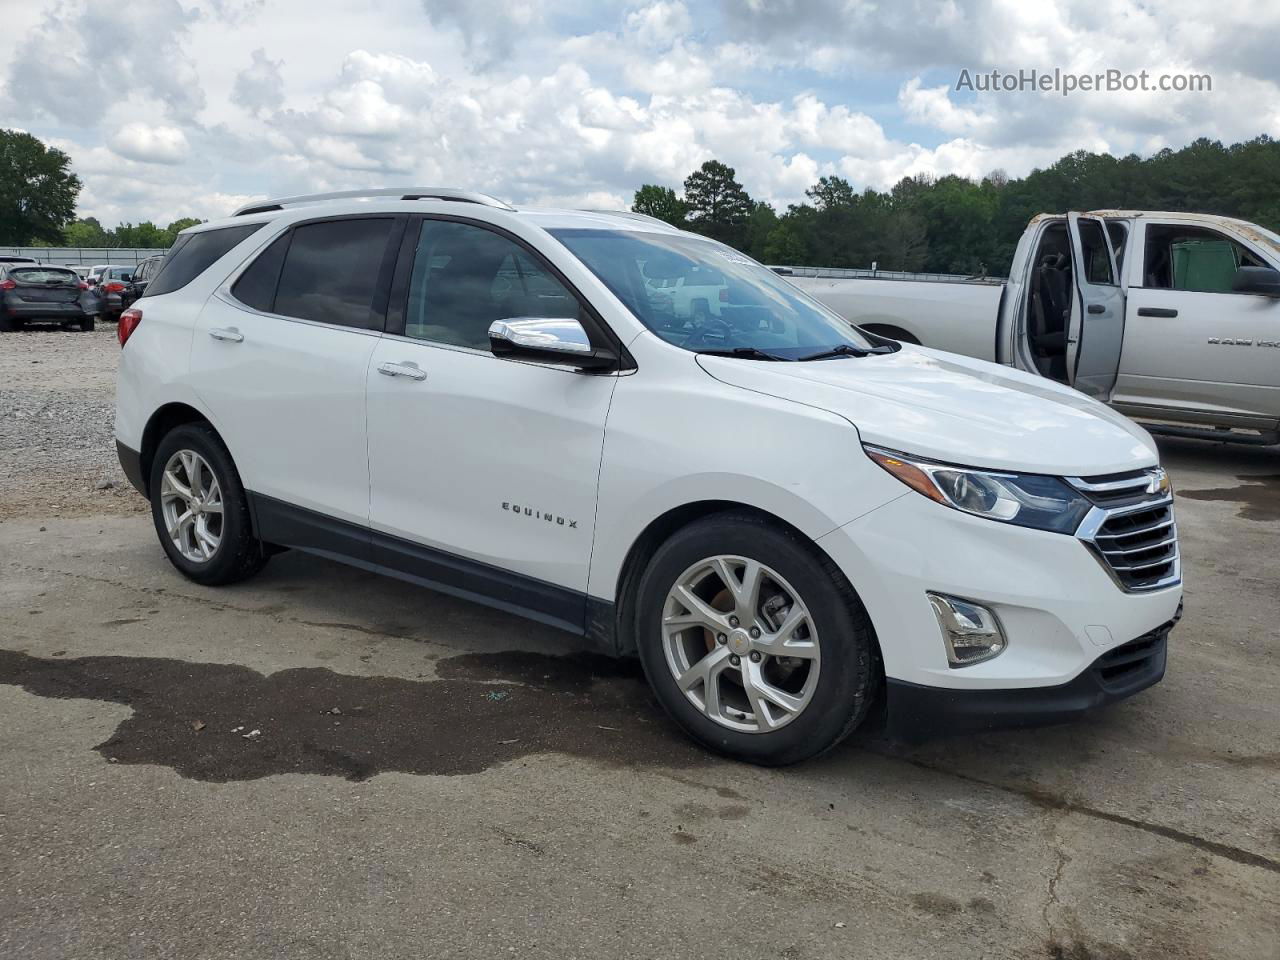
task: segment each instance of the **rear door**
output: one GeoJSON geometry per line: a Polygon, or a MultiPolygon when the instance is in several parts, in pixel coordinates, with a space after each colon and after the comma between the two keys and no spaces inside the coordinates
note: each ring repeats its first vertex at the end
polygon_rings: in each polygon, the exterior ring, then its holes
{"type": "Polygon", "coordinates": [[[324,550],[336,547],[359,558],[366,543],[369,495],[364,396],[366,370],[384,323],[387,285],[404,217],[385,215],[327,218],[299,223],[270,242],[210,299],[198,321],[193,340],[191,368],[196,387],[236,461],[246,488],[252,493],[261,536],[269,541],[324,550]]]}
{"type": "Polygon", "coordinates": [[[1232,280],[1239,265],[1280,267],[1262,248],[1225,230],[1179,220],[1141,221],[1141,246],[1130,255],[1142,258],[1130,263],[1127,320],[1122,367],[1115,400],[1158,415],[1163,409],[1182,418],[1272,429],[1280,412],[1280,348],[1280,300],[1256,294],[1233,292],[1232,280]]]}
{"type": "Polygon", "coordinates": [[[585,306],[552,267],[514,238],[477,222],[429,218],[409,223],[386,334],[376,346],[368,374],[369,460],[375,561],[458,592],[490,600],[495,597],[531,616],[573,629],[582,630],[605,421],[616,377],[497,357],[490,352],[487,332],[492,321],[520,317],[576,317],[587,321],[585,306]]]}
{"type": "Polygon", "coordinates": [[[1067,346],[1067,367],[1069,380],[1075,388],[1100,400],[1109,400],[1116,382],[1123,339],[1125,317],[1124,294],[1119,282],[1115,255],[1104,222],[1099,218],[1069,212],[1068,221],[1072,251],[1072,264],[1077,300],[1071,316],[1067,346]]]}

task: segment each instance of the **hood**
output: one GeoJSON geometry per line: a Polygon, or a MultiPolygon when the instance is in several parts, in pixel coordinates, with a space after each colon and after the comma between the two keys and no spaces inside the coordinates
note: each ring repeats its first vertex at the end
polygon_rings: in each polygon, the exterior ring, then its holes
{"type": "Polygon", "coordinates": [[[1124,416],[1068,387],[999,365],[905,344],[893,354],[803,362],[765,362],[706,356],[696,358],[705,371],[724,383],[818,407],[846,418],[855,425],[863,441],[917,456],[965,465],[1064,476],[1091,476],[1154,466],[1159,452],[1147,432],[1124,416]]]}

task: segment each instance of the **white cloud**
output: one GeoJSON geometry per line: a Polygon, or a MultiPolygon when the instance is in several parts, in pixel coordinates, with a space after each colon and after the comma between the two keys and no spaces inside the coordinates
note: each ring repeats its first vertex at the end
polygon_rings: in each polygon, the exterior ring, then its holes
{"type": "Polygon", "coordinates": [[[112,150],[123,157],[147,163],[176,164],[186,159],[189,153],[189,145],[183,130],[170,126],[152,126],[135,121],[123,124],[112,133],[109,142],[112,150]]]}
{"type": "Polygon", "coordinates": [[[284,81],[281,71],[282,61],[274,61],[266,56],[265,50],[258,48],[251,52],[251,65],[237,74],[230,98],[233,103],[242,107],[254,114],[280,108],[284,101],[284,81]]]}
{"type": "Polygon", "coordinates": [[[94,0],[27,0],[20,57],[0,38],[0,121],[66,145],[85,184],[80,209],[105,219],[222,214],[233,206],[226,198],[417,181],[473,187],[519,202],[618,207],[645,181],[674,185],[712,156],[731,165],[752,195],[782,205],[798,201],[818,176],[840,174],[861,186],[888,186],[907,173],[982,175],[999,166],[1016,176],[1076,149],[1148,152],[1206,135],[1231,140],[1280,131],[1280,87],[1269,40],[1280,28],[1280,7],[1220,0],[1207,27],[1198,0],[1169,0],[1157,9],[1142,0],[1044,0],[1036,5],[1014,0],[750,0],[714,8],[681,0],[386,0],[378,18],[335,0],[133,0],[123,5],[94,0]],[[958,71],[1056,67],[1078,71],[1115,68],[1212,73],[1213,94],[965,94],[952,89],[958,71]]]}

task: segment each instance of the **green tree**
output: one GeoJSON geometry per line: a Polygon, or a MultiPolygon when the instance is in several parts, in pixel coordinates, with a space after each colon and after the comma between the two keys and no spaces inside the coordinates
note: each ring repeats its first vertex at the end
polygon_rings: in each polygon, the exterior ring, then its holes
{"type": "Polygon", "coordinates": [[[859,197],[850,183],[842,178],[834,176],[829,177],[825,176],[819,179],[818,183],[805,191],[806,195],[813,200],[818,211],[823,212],[854,205],[859,197]]]}
{"type": "Polygon", "coordinates": [[[62,244],[71,247],[104,247],[111,246],[109,235],[96,218],[90,217],[75,220],[62,229],[62,244]]]}
{"type": "Polygon", "coordinates": [[[187,228],[205,222],[199,219],[187,217],[181,218],[169,224],[164,230],[168,235],[168,241],[166,246],[172,245],[175,241],[178,233],[187,228]]]}
{"type": "Polygon", "coordinates": [[[632,211],[652,216],[678,227],[684,227],[688,208],[684,201],[678,197],[673,189],[653,184],[644,184],[635,193],[632,206],[632,211]]]}
{"type": "Polygon", "coordinates": [[[744,228],[753,211],[753,202],[741,184],[735,180],[736,170],[718,161],[708,160],[684,181],[684,201],[688,207],[688,223],[690,229],[731,245],[740,245],[744,235],[744,228]]]}
{"type": "Polygon", "coordinates": [[[76,202],[81,186],[79,178],[69,170],[71,159],[62,151],[47,146],[30,134],[13,130],[0,130],[0,241],[18,245],[34,241],[55,244],[62,242],[62,228],[74,218],[76,202]]]}
{"type": "Polygon", "coordinates": [[[770,236],[779,223],[779,218],[771,205],[763,201],[753,202],[740,242],[740,250],[757,259],[762,259],[770,236]]]}
{"type": "Polygon", "coordinates": [[[173,241],[173,234],[149,221],[145,221],[136,225],[125,223],[118,226],[113,232],[114,246],[123,247],[136,247],[150,248],[169,247],[173,241]]]}

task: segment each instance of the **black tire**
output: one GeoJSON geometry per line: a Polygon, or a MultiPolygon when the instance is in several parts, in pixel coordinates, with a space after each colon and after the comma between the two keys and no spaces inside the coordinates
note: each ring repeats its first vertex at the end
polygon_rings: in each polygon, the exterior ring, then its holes
{"type": "Polygon", "coordinates": [[[0,312],[0,332],[15,332],[21,329],[21,322],[10,317],[0,312]]]}
{"type": "Polygon", "coordinates": [[[264,545],[254,537],[247,498],[233,460],[214,430],[206,423],[191,423],[178,426],[165,435],[158,445],[150,471],[149,487],[153,518],[158,538],[170,561],[187,578],[204,585],[225,585],[245,579],[259,572],[269,559],[264,545]],[[191,450],[199,454],[211,468],[221,489],[223,509],[220,543],[212,557],[204,562],[195,562],[182,555],[168,534],[161,507],[161,492],[163,472],[171,457],[180,450],[191,450]]]}
{"type": "Polygon", "coordinates": [[[878,692],[882,675],[874,631],[863,605],[839,569],[805,538],[778,524],[752,514],[724,513],[704,518],[677,532],[655,552],[639,582],[636,601],[637,648],[648,680],[663,708],[691,737],[713,751],[755,764],[778,766],[809,759],[835,747],[862,722],[878,692]],[[753,559],[777,571],[801,595],[817,627],[822,663],[811,701],[794,719],[770,733],[735,732],[708,717],[681,692],[663,649],[662,616],[667,594],[684,571],[699,561],[719,554],[753,559]]]}
{"type": "Polygon", "coordinates": [[[95,318],[91,316],[81,320],[79,325],[82,332],[91,332],[95,330],[95,318]]]}

